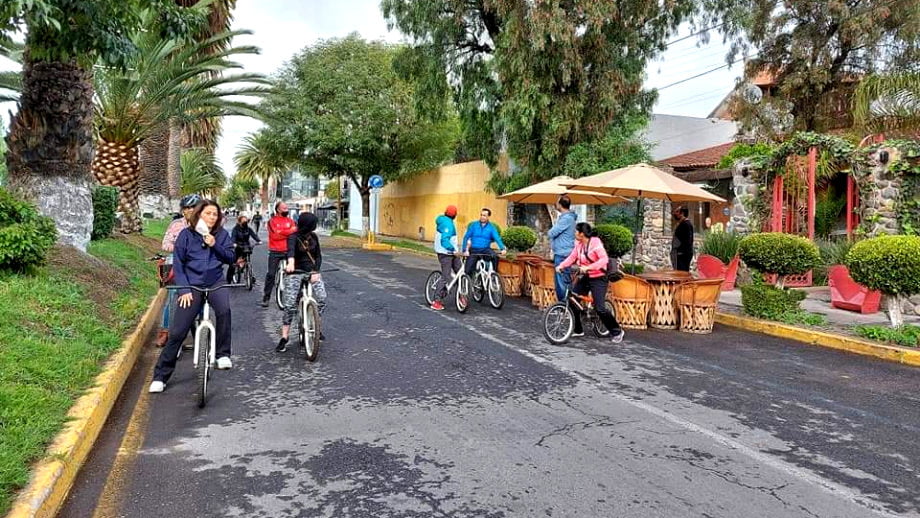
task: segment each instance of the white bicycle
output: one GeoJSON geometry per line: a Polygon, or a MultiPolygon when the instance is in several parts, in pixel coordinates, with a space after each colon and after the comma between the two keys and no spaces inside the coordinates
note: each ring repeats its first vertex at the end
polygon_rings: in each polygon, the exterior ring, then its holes
{"type": "Polygon", "coordinates": [[[472,282],[472,295],[475,301],[482,303],[487,293],[490,305],[495,309],[502,309],[504,302],[504,292],[500,276],[495,272],[492,259],[495,257],[487,254],[470,254],[470,260],[476,260],[476,270],[473,275],[472,282]]]}
{"type": "Polygon", "coordinates": [[[283,300],[284,284],[284,278],[286,274],[285,270],[286,260],[279,261],[279,266],[278,271],[276,275],[276,302],[278,309],[283,310],[284,308],[283,300]]]}
{"type": "MultiPolygon", "coordinates": [[[[465,313],[469,307],[470,279],[465,273],[464,264],[463,262],[460,269],[452,274],[452,278],[450,282],[445,284],[441,289],[445,296],[456,287],[455,296],[455,305],[459,313],[465,313]]],[[[426,281],[425,290],[426,303],[430,306],[434,302],[437,295],[437,287],[443,277],[442,272],[434,269],[429,275],[426,281]]]]}
{"type": "Polygon", "coordinates": [[[321,321],[318,304],[314,297],[312,284],[310,280],[313,274],[337,271],[339,269],[329,269],[322,272],[309,272],[301,270],[293,270],[290,274],[303,274],[300,286],[300,294],[298,308],[300,323],[298,330],[301,345],[304,351],[306,360],[312,363],[317,359],[320,341],[321,329],[321,321]]]}
{"type": "Polygon", "coordinates": [[[202,288],[194,286],[167,286],[168,290],[177,290],[188,289],[200,293],[203,297],[203,305],[201,313],[197,320],[194,338],[193,355],[193,365],[197,373],[198,388],[197,393],[198,408],[202,408],[206,405],[208,385],[213,367],[216,360],[216,329],[211,318],[211,307],[209,303],[209,297],[211,293],[224,288],[246,287],[244,284],[227,284],[214,288],[202,288]],[[207,347],[202,346],[206,343],[207,347]]]}

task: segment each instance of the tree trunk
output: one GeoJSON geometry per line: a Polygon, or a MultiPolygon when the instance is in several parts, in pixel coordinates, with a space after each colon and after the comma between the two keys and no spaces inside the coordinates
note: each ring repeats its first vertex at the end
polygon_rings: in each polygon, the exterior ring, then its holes
{"type": "Polygon", "coordinates": [[[10,188],[26,198],[33,200],[41,213],[54,219],[59,235],[59,241],[85,251],[90,239],[93,221],[91,164],[93,156],[92,118],[93,114],[93,85],[91,71],[78,66],[75,62],[34,62],[26,51],[18,113],[12,118],[8,142],[7,162],[10,188]]]}
{"type": "Polygon", "coordinates": [[[344,216],[342,209],[342,192],[343,188],[341,179],[341,175],[336,175],[337,189],[337,199],[338,197],[336,208],[337,215],[336,222],[336,230],[345,230],[342,223],[344,216]]]}
{"type": "Polygon", "coordinates": [[[181,194],[181,165],[180,160],[182,149],[180,144],[181,136],[181,124],[175,120],[169,121],[169,140],[167,160],[167,173],[168,193],[170,200],[175,200],[179,198],[181,194]]]}
{"type": "Polygon", "coordinates": [[[119,187],[119,197],[118,210],[121,214],[121,222],[120,231],[127,234],[138,232],[142,230],[139,208],[139,171],[138,150],[136,146],[120,144],[103,140],[98,143],[98,150],[92,165],[93,172],[99,184],[119,187]]]}
{"type": "Polygon", "coordinates": [[[362,237],[366,238],[370,232],[370,188],[362,185],[359,189],[361,195],[362,209],[362,237]]]}
{"type": "Polygon", "coordinates": [[[140,210],[142,215],[149,213],[151,217],[160,218],[167,216],[171,210],[167,172],[167,165],[169,150],[169,125],[164,125],[138,145],[140,210]]]}
{"type": "MultiPolygon", "coordinates": [[[[260,209],[263,213],[268,211],[269,197],[269,192],[268,179],[261,181],[260,187],[260,191],[261,207],[260,209]]],[[[268,213],[270,218],[272,212],[268,212],[268,213]]]]}
{"type": "Polygon", "coordinates": [[[886,297],[888,305],[889,315],[892,327],[898,328],[904,325],[902,310],[902,301],[900,295],[890,295],[886,297]]]}

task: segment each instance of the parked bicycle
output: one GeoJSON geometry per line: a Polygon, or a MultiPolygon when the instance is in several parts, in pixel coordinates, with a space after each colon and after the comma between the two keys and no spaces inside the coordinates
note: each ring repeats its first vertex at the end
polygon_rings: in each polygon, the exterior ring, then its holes
{"type": "Polygon", "coordinates": [[[494,269],[493,256],[485,254],[470,254],[469,259],[477,261],[476,268],[471,280],[472,296],[475,301],[481,303],[488,293],[489,304],[495,309],[502,309],[504,302],[504,291],[500,277],[494,269]]]}
{"type": "Polygon", "coordinates": [[[242,257],[237,261],[232,279],[234,284],[238,284],[245,285],[246,289],[250,291],[252,290],[256,279],[251,267],[251,255],[253,250],[253,246],[257,246],[262,243],[255,243],[254,245],[246,247],[242,249],[242,257]]]}
{"type": "MultiPolygon", "coordinates": [[[[543,322],[543,333],[546,339],[552,344],[557,345],[565,343],[571,338],[574,328],[574,318],[572,307],[581,314],[583,324],[591,328],[596,337],[606,337],[610,333],[598,316],[595,307],[596,302],[590,292],[585,295],[580,295],[573,292],[572,288],[583,274],[574,274],[572,283],[567,285],[564,301],[558,302],[550,306],[544,311],[543,322]]],[[[604,303],[608,312],[613,313],[613,307],[609,301],[605,299],[604,303]]]]}
{"type": "Polygon", "coordinates": [[[310,272],[302,270],[293,270],[290,274],[303,274],[299,289],[301,293],[299,298],[298,313],[300,320],[298,331],[301,345],[305,353],[306,361],[313,362],[317,359],[320,341],[321,329],[321,321],[318,304],[313,294],[313,287],[310,281],[312,274],[338,271],[338,269],[328,269],[321,272],[310,272]]]}
{"type": "MultiPolygon", "coordinates": [[[[459,313],[465,313],[469,306],[470,284],[470,279],[465,273],[463,264],[459,270],[453,273],[450,283],[445,283],[441,290],[444,299],[453,289],[455,293],[454,299],[456,308],[459,313]]],[[[426,301],[428,306],[432,305],[437,295],[436,289],[443,276],[441,271],[433,270],[429,275],[426,281],[425,290],[426,301]]]]}
{"type": "Polygon", "coordinates": [[[190,289],[199,293],[203,296],[202,314],[197,321],[194,338],[193,353],[193,365],[197,372],[197,402],[200,409],[206,405],[208,384],[216,359],[216,329],[211,319],[211,308],[209,302],[209,297],[211,293],[224,288],[234,288],[246,286],[239,284],[227,284],[214,288],[202,288],[194,286],[168,286],[167,289],[172,290],[190,289]]]}

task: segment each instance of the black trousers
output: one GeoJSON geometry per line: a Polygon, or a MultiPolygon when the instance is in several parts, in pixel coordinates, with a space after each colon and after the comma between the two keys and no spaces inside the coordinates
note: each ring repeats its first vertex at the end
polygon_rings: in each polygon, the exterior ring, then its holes
{"type": "MultiPolygon", "coordinates": [[[[237,267],[237,262],[239,259],[244,257],[252,251],[252,247],[245,247],[237,246],[235,249],[235,255],[236,261],[228,266],[227,271],[226,279],[228,284],[233,283],[233,277],[236,271],[237,267]]],[[[245,279],[241,279],[241,282],[246,283],[245,279]]]]}
{"type": "Polygon", "coordinates": [[[476,266],[479,261],[492,261],[493,268],[497,268],[497,258],[495,253],[491,248],[481,249],[474,248],[470,250],[470,257],[467,259],[465,267],[465,273],[471,277],[476,270],[476,266]],[[483,256],[489,256],[487,257],[481,257],[483,256]]]}
{"type": "Polygon", "coordinates": [[[268,268],[266,273],[265,282],[263,290],[263,298],[265,299],[270,298],[273,287],[274,287],[277,271],[281,262],[286,260],[287,253],[281,252],[277,252],[271,251],[269,254],[268,268]]]}
{"type": "MultiPolygon", "coordinates": [[[[612,333],[620,330],[620,326],[615,317],[612,313],[608,312],[605,302],[608,285],[606,277],[592,278],[583,275],[572,288],[573,292],[580,295],[585,295],[590,291],[595,302],[595,309],[600,319],[606,328],[612,333]]],[[[569,306],[574,316],[573,332],[579,334],[584,332],[581,320],[581,315],[569,300],[569,306]]]]}
{"type": "MultiPolygon", "coordinates": [[[[177,360],[177,355],[183,341],[195,324],[196,318],[202,310],[204,298],[202,294],[192,291],[193,300],[191,305],[185,309],[177,304],[175,314],[172,315],[167,344],[162,350],[155,368],[154,380],[166,382],[172,376],[177,360]]],[[[231,356],[231,313],[229,288],[210,293],[209,300],[216,329],[216,358],[227,357],[231,356]]],[[[223,284],[218,282],[214,287],[223,284]]]]}

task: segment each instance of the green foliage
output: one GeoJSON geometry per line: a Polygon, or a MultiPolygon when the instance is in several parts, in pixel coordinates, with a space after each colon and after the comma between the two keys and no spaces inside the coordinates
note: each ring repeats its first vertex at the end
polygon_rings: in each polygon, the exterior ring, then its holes
{"type": "Polygon", "coordinates": [[[801,311],[800,304],[806,297],[806,292],[779,288],[759,282],[753,284],[744,285],[740,287],[742,294],[742,306],[745,313],[754,317],[777,321],[782,321],[791,319],[790,315],[797,314],[801,311]]]}
{"type": "Polygon", "coordinates": [[[91,237],[92,240],[104,239],[110,236],[116,224],[116,215],[119,193],[118,188],[109,186],[95,185],[92,191],[93,215],[93,225],[91,237]]]}
{"type": "Polygon", "coordinates": [[[259,189],[259,181],[242,179],[238,174],[231,182],[229,188],[222,190],[220,197],[220,203],[222,207],[233,207],[242,208],[247,204],[253,201],[259,189]]]}
{"type": "Polygon", "coordinates": [[[641,264],[625,263],[623,265],[623,271],[630,274],[634,275],[638,275],[644,272],[644,265],[641,264]]]}
{"type": "Polygon", "coordinates": [[[518,252],[525,252],[529,250],[536,244],[538,235],[531,228],[523,226],[510,226],[501,233],[502,240],[510,250],[518,252]]]}
{"type": "Polygon", "coordinates": [[[341,185],[337,177],[336,179],[330,180],[326,185],[325,190],[325,194],[328,199],[333,200],[338,199],[341,193],[341,185]]]}
{"type": "Polygon", "coordinates": [[[841,214],[844,210],[846,206],[846,199],[842,197],[834,197],[832,191],[826,191],[816,200],[815,217],[815,233],[818,238],[828,238],[836,226],[841,214]]]}
{"type": "Polygon", "coordinates": [[[813,271],[813,284],[822,286],[827,284],[827,274],[829,266],[845,264],[847,254],[853,245],[852,241],[844,239],[836,240],[819,239],[815,241],[818,247],[821,258],[821,262],[813,271]]]}
{"type": "Polygon", "coordinates": [[[7,149],[5,139],[5,133],[4,129],[0,126],[0,187],[5,186],[7,177],[6,155],[7,149]]]}
{"type": "Polygon", "coordinates": [[[633,233],[627,228],[623,226],[614,224],[601,224],[596,227],[598,235],[602,241],[609,257],[614,258],[618,258],[627,254],[633,247],[633,233]]]}
{"type": "Polygon", "coordinates": [[[920,98],[920,72],[913,70],[898,70],[888,74],[879,74],[871,75],[861,80],[857,89],[854,102],[855,124],[866,131],[917,130],[920,126],[920,110],[917,103],[920,98]]]}
{"type": "Polygon", "coordinates": [[[820,255],[817,246],[806,238],[780,233],[760,233],[747,236],[742,239],[739,246],[739,254],[746,265],[760,272],[782,276],[804,273],[820,264],[820,255]]]}
{"type": "Polygon", "coordinates": [[[643,162],[651,162],[650,145],[642,140],[641,133],[648,124],[648,118],[644,116],[633,116],[627,120],[619,121],[615,124],[611,125],[607,132],[598,139],[579,143],[570,148],[565,158],[563,172],[573,178],[579,178],[643,162]]]}
{"type": "Polygon", "coordinates": [[[738,254],[742,236],[734,232],[708,232],[704,234],[700,250],[700,254],[706,254],[714,256],[721,260],[723,263],[727,264],[738,254]]]}
{"type": "Polygon", "coordinates": [[[722,157],[717,165],[718,169],[729,169],[733,167],[735,162],[743,158],[757,158],[762,161],[765,157],[769,157],[773,151],[773,147],[767,144],[761,143],[750,144],[742,143],[737,143],[731,149],[728,154],[722,157]]]}
{"type": "Polygon", "coordinates": [[[0,189],[0,270],[21,271],[44,263],[46,255],[57,239],[57,231],[52,218],[39,215],[37,208],[33,204],[17,199],[4,189],[0,189]]]}
{"type": "Polygon", "coordinates": [[[270,141],[282,151],[276,156],[298,161],[304,171],[331,176],[344,175],[352,180],[365,198],[369,195],[368,181],[372,175],[381,174],[387,182],[399,181],[443,164],[453,156],[459,132],[456,117],[451,116],[447,97],[442,99],[445,116],[434,122],[419,116],[415,109],[412,84],[399,78],[394,71],[393,60],[398,48],[381,42],[368,42],[353,34],[345,38],[322,41],[304,49],[294,57],[279,74],[276,91],[264,104],[270,115],[268,134],[270,141]]]}
{"type": "Polygon", "coordinates": [[[857,282],[874,290],[878,290],[887,295],[911,295],[920,293],[920,236],[881,236],[862,241],[854,245],[846,257],[846,264],[853,279],[857,282]]]}
{"type": "Polygon", "coordinates": [[[603,224],[607,223],[620,225],[632,230],[638,228],[637,225],[641,225],[642,221],[637,217],[635,204],[616,204],[618,205],[597,206],[597,211],[596,216],[599,224],[603,224]]]}
{"type": "Polygon", "coordinates": [[[216,197],[222,190],[226,183],[226,178],[223,172],[212,153],[202,149],[190,149],[183,152],[180,158],[181,176],[181,186],[180,191],[182,195],[197,193],[210,197],[216,197]]]}
{"type": "Polygon", "coordinates": [[[906,325],[896,328],[885,326],[862,325],[854,327],[854,332],[859,336],[872,340],[904,346],[915,347],[920,346],[920,326],[910,325],[906,325]]]}

